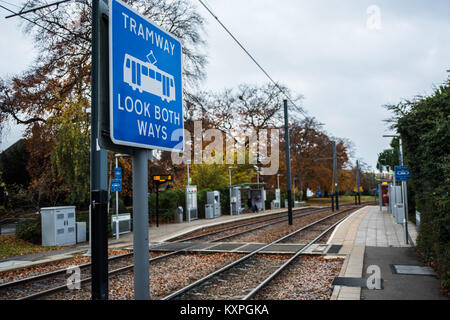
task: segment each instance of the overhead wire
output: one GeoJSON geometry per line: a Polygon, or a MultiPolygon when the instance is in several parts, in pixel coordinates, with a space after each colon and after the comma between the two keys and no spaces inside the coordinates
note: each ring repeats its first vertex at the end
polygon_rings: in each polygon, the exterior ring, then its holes
{"type": "Polygon", "coordinates": [[[207,5],[202,0],[198,0],[203,7],[211,14],[222,27],[229,35],[247,55],[257,66],[265,75],[275,86],[287,99],[290,103],[296,107],[299,112],[301,112],[306,118],[306,114],[301,107],[300,109],[287,93],[281,87],[269,74],[241,43],[231,32],[221,21],[207,5]]]}
{"type": "MultiPolygon", "coordinates": [[[[36,22],[32,20],[27,18],[20,13],[15,12],[12,10],[2,5],[0,5],[0,8],[2,8],[6,10],[15,15],[17,15],[21,18],[53,34],[69,42],[71,41],[71,40],[46,27],[41,25],[36,22]]],[[[6,1],[2,0],[0,0],[2,2],[6,3],[6,1]]]]}

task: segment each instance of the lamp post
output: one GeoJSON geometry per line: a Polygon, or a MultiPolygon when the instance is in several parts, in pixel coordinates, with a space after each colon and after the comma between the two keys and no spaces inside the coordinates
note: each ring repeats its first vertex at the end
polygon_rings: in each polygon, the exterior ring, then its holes
{"type": "Polygon", "coordinates": [[[295,206],[295,182],[297,178],[298,177],[293,177],[293,196],[294,208],[295,206]]]}
{"type": "Polygon", "coordinates": [[[229,168],[228,166],[229,172],[229,189],[230,205],[230,216],[234,215],[232,213],[232,191],[231,174],[231,169],[237,168],[235,167],[230,166],[229,168]]]}
{"type": "Polygon", "coordinates": [[[254,165],[254,167],[256,171],[257,175],[257,180],[258,188],[259,190],[259,167],[256,165],[254,165]]]}
{"type": "Polygon", "coordinates": [[[283,175],[281,174],[277,174],[277,189],[280,189],[279,182],[279,177],[283,175]]]}
{"type": "Polygon", "coordinates": [[[190,183],[189,170],[189,165],[191,161],[189,160],[186,161],[187,169],[187,184],[189,187],[190,183]]]}
{"type": "MultiPolygon", "coordinates": [[[[408,237],[408,224],[407,226],[408,218],[408,211],[407,190],[407,185],[406,181],[402,181],[402,192],[403,202],[404,216],[403,220],[404,228],[405,240],[405,244],[409,244],[408,237]]],[[[398,134],[394,135],[383,135],[383,137],[399,138],[399,165],[403,167],[403,160],[402,141],[401,136],[398,134]]],[[[395,178],[395,174],[394,172],[394,176],[395,178]]]]}

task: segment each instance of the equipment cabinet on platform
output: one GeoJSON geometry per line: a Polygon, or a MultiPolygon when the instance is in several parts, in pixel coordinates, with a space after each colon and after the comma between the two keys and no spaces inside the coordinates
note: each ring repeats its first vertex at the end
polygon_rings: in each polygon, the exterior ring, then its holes
{"type": "Polygon", "coordinates": [[[72,245],[76,244],[76,234],[75,211],[75,206],[66,206],[64,207],[53,207],[41,208],[42,245],[43,246],[57,246],[72,245]]]}

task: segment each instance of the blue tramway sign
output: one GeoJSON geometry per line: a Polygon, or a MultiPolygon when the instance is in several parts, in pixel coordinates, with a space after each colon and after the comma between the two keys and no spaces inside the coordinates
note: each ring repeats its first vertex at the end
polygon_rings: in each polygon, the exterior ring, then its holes
{"type": "Polygon", "coordinates": [[[406,181],[410,179],[410,172],[406,166],[396,166],[394,167],[395,171],[395,179],[398,181],[406,181]]]}
{"type": "Polygon", "coordinates": [[[134,147],[182,152],[184,148],[183,125],[182,59],[182,49],[181,42],[176,37],[157,26],[130,7],[119,0],[110,0],[109,8],[110,12],[109,36],[110,51],[110,124],[111,140],[116,144],[134,147]]]}
{"type": "Polygon", "coordinates": [[[112,179],[111,182],[111,192],[120,192],[122,188],[122,181],[118,179],[112,179]]]}
{"type": "Polygon", "coordinates": [[[121,180],[122,178],[122,169],[118,167],[119,168],[115,168],[114,171],[114,179],[116,179],[121,180]]]}

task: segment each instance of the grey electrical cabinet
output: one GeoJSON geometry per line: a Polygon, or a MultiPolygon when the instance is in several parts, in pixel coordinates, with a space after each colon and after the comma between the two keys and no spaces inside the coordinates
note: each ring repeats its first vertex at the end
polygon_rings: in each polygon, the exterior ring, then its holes
{"type": "Polygon", "coordinates": [[[76,234],[75,211],[75,206],[65,206],[63,207],[49,207],[40,209],[41,214],[42,246],[59,246],[72,245],[76,244],[76,234]]]}
{"type": "Polygon", "coordinates": [[[86,241],[86,222],[76,222],[76,241],[77,243],[81,243],[86,241]]]}
{"type": "Polygon", "coordinates": [[[220,195],[219,191],[214,191],[210,192],[207,192],[207,204],[209,204],[213,205],[214,214],[214,218],[220,217],[221,215],[221,210],[220,195]]]}
{"type": "Polygon", "coordinates": [[[214,217],[214,205],[212,204],[206,204],[205,207],[205,218],[208,219],[213,219],[214,217]]]}

